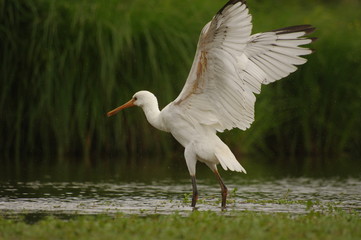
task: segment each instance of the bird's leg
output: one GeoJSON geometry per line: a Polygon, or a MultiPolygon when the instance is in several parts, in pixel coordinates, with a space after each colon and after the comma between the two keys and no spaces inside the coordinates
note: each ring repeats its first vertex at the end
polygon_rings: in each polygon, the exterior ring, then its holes
{"type": "Polygon", "coordinates": [[[198,199],[198,192],[197,188],[196,179],[195,175],[191,175],[192,185],[193,191],[192,200],[191,207],[195,208],[196,203],[198,199]]]}
{"type": "Polygon", "coordinates": [[[214,170],[214,172],[219,182],[221,188],[222,202],[221,204],[222,210],[226,209],[226,200],[228,191],[227,188],[224,183],[218,171],[216,170],[214,170]]]}
{"type": "Polygon", "coordinates": [[[193,207],[193,210],[197,209],[195,207],[198,197],[198,193],[196,181],[196,176],[195,178],[196,172],[196,168],[197,158],[195,153],[193,144],[189,144],[189,145],[185,147],[185,153],[184,153],[187,166],[191,177],[193,192],[192,198],[192,202],[191,207],[193,207]]]}

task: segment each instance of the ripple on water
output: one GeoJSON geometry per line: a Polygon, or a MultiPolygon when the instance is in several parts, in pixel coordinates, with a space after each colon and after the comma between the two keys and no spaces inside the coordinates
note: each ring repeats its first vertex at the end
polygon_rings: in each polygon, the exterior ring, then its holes
{"type": "MultiPolygon", "coordinates": [[[[144,214],[156,213],[161,214],[168,214],[176,212],[187,213],[191,211],[190,204],[191,187],[188,180],[177,182],[169,180],[150,183],[149,184],[133,182],[129,183],[121,183],[103,182],[99,183],[87,182],[19,182],[13,183],[5,182],[0,185],[0,210],[4,213],[33,213],[44,212],[52,214],[62,213],[69,214],[92,214],[107,213],[144,214]]],[[[340,179],[283,178],[265,181],[257,180],[246,181],[234,178],[233,183],[228,185],[230,191],[228,209],[239,211],[244,210],[266,212],[287,212],[299,214],[305,213],[311,210],[320,210],[324,206],[331,203],[336,207],[361,211],[361,180],[356,178],[340,179]]],[[[198,184],[200,195],[198,206],[200,210],[209,210],[220,211],[220,197],[218,185],[214,182],[200,180],[198,184]]]]}

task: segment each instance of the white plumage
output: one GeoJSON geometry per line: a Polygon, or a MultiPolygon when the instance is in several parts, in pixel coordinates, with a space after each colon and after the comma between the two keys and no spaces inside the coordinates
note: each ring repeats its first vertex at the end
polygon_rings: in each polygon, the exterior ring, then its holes
{"type": "Polygon", "coordinates": [[[247,173],[227,146],[215,133],[227,129],[238,128],[246,131],[254,120],[254,106],[256,99],[255,94],[260,93],[262,84],[267,84],[285,77],[297,70],[297,65],[304,64],[307,60],[299,56],[310,54],[312,50],[299,46],[311,43],[315,39],[304,37],[315,30],[311,25],[299,25],[251,35],[252,26],[251,19],[252,19],[244,0],[230,0],[203,28],[200,36],[193,64],[184,87],[178,97],[160,112],[156,97],[148,91],[137,92],[129,102],[109,112],[108,117],[125,108],[132,106],[139,106],[143,109],[148,121],[154,127],[172,134],[185,148],[184,156],[192,179],[193,191],[192,205],[194,208],[198,197],[195,177],[196,171],[196,162],[201,161],[211,168],[219,180],[222,191],[222,209],[226,206],[227,189],[218,173],[216,165],[220,164],[223,169],[247,173]]]}

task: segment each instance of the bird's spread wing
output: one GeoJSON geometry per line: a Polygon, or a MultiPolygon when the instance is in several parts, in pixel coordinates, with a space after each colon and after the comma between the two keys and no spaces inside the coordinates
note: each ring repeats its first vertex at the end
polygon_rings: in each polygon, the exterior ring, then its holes
{"type": "Polygon", "coordinates": [[[203,29],[200,36],[194,61],[186,83],[181,93],[173,102],[174,106],[180,108],[189,119],[203,124],[212,126],[219,131],[226,129],[239,128],[243,130],[247,129],[254,120],[255,93],[260,93],[261,85],[273,82],[286,76],[298,69],[294,66],[302,64],[307,60],[299,56],[310,54],[312,50],[298,46],[310,43],[313,39],[303,37],[315,29],[308,25],[290,27],[251,35],[252,26],[251,18],[244,0],[230,0],[213,18],[203,29]]]}

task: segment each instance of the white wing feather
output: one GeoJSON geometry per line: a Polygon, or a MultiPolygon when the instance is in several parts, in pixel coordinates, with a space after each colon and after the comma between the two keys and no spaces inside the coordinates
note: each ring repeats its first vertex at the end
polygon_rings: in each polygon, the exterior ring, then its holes
{"type": "Polygon", "coordinates": [[[307,60],[299,56],[310,54],[312,50],[298,46],[310,43],[313,39],[303,37],[315,29],[308,25],[295,26],[251,35],[252,26],[251,17],[244,1],[232,0],[225,5],[203,29],[200,36],[194,61],[189,75],[183,90],[173,103],[174,107],[179,107],[191,119],[202,124],[212,126],[218,131],[222,131],[226,129],[239,128],[243,130],[249,128],[254,119],[254,106],[256,99],[255,94],[260,93],[262,84],[267,84],[285,77],[297,69],[295,65],[303,64],[307,60]]]}

